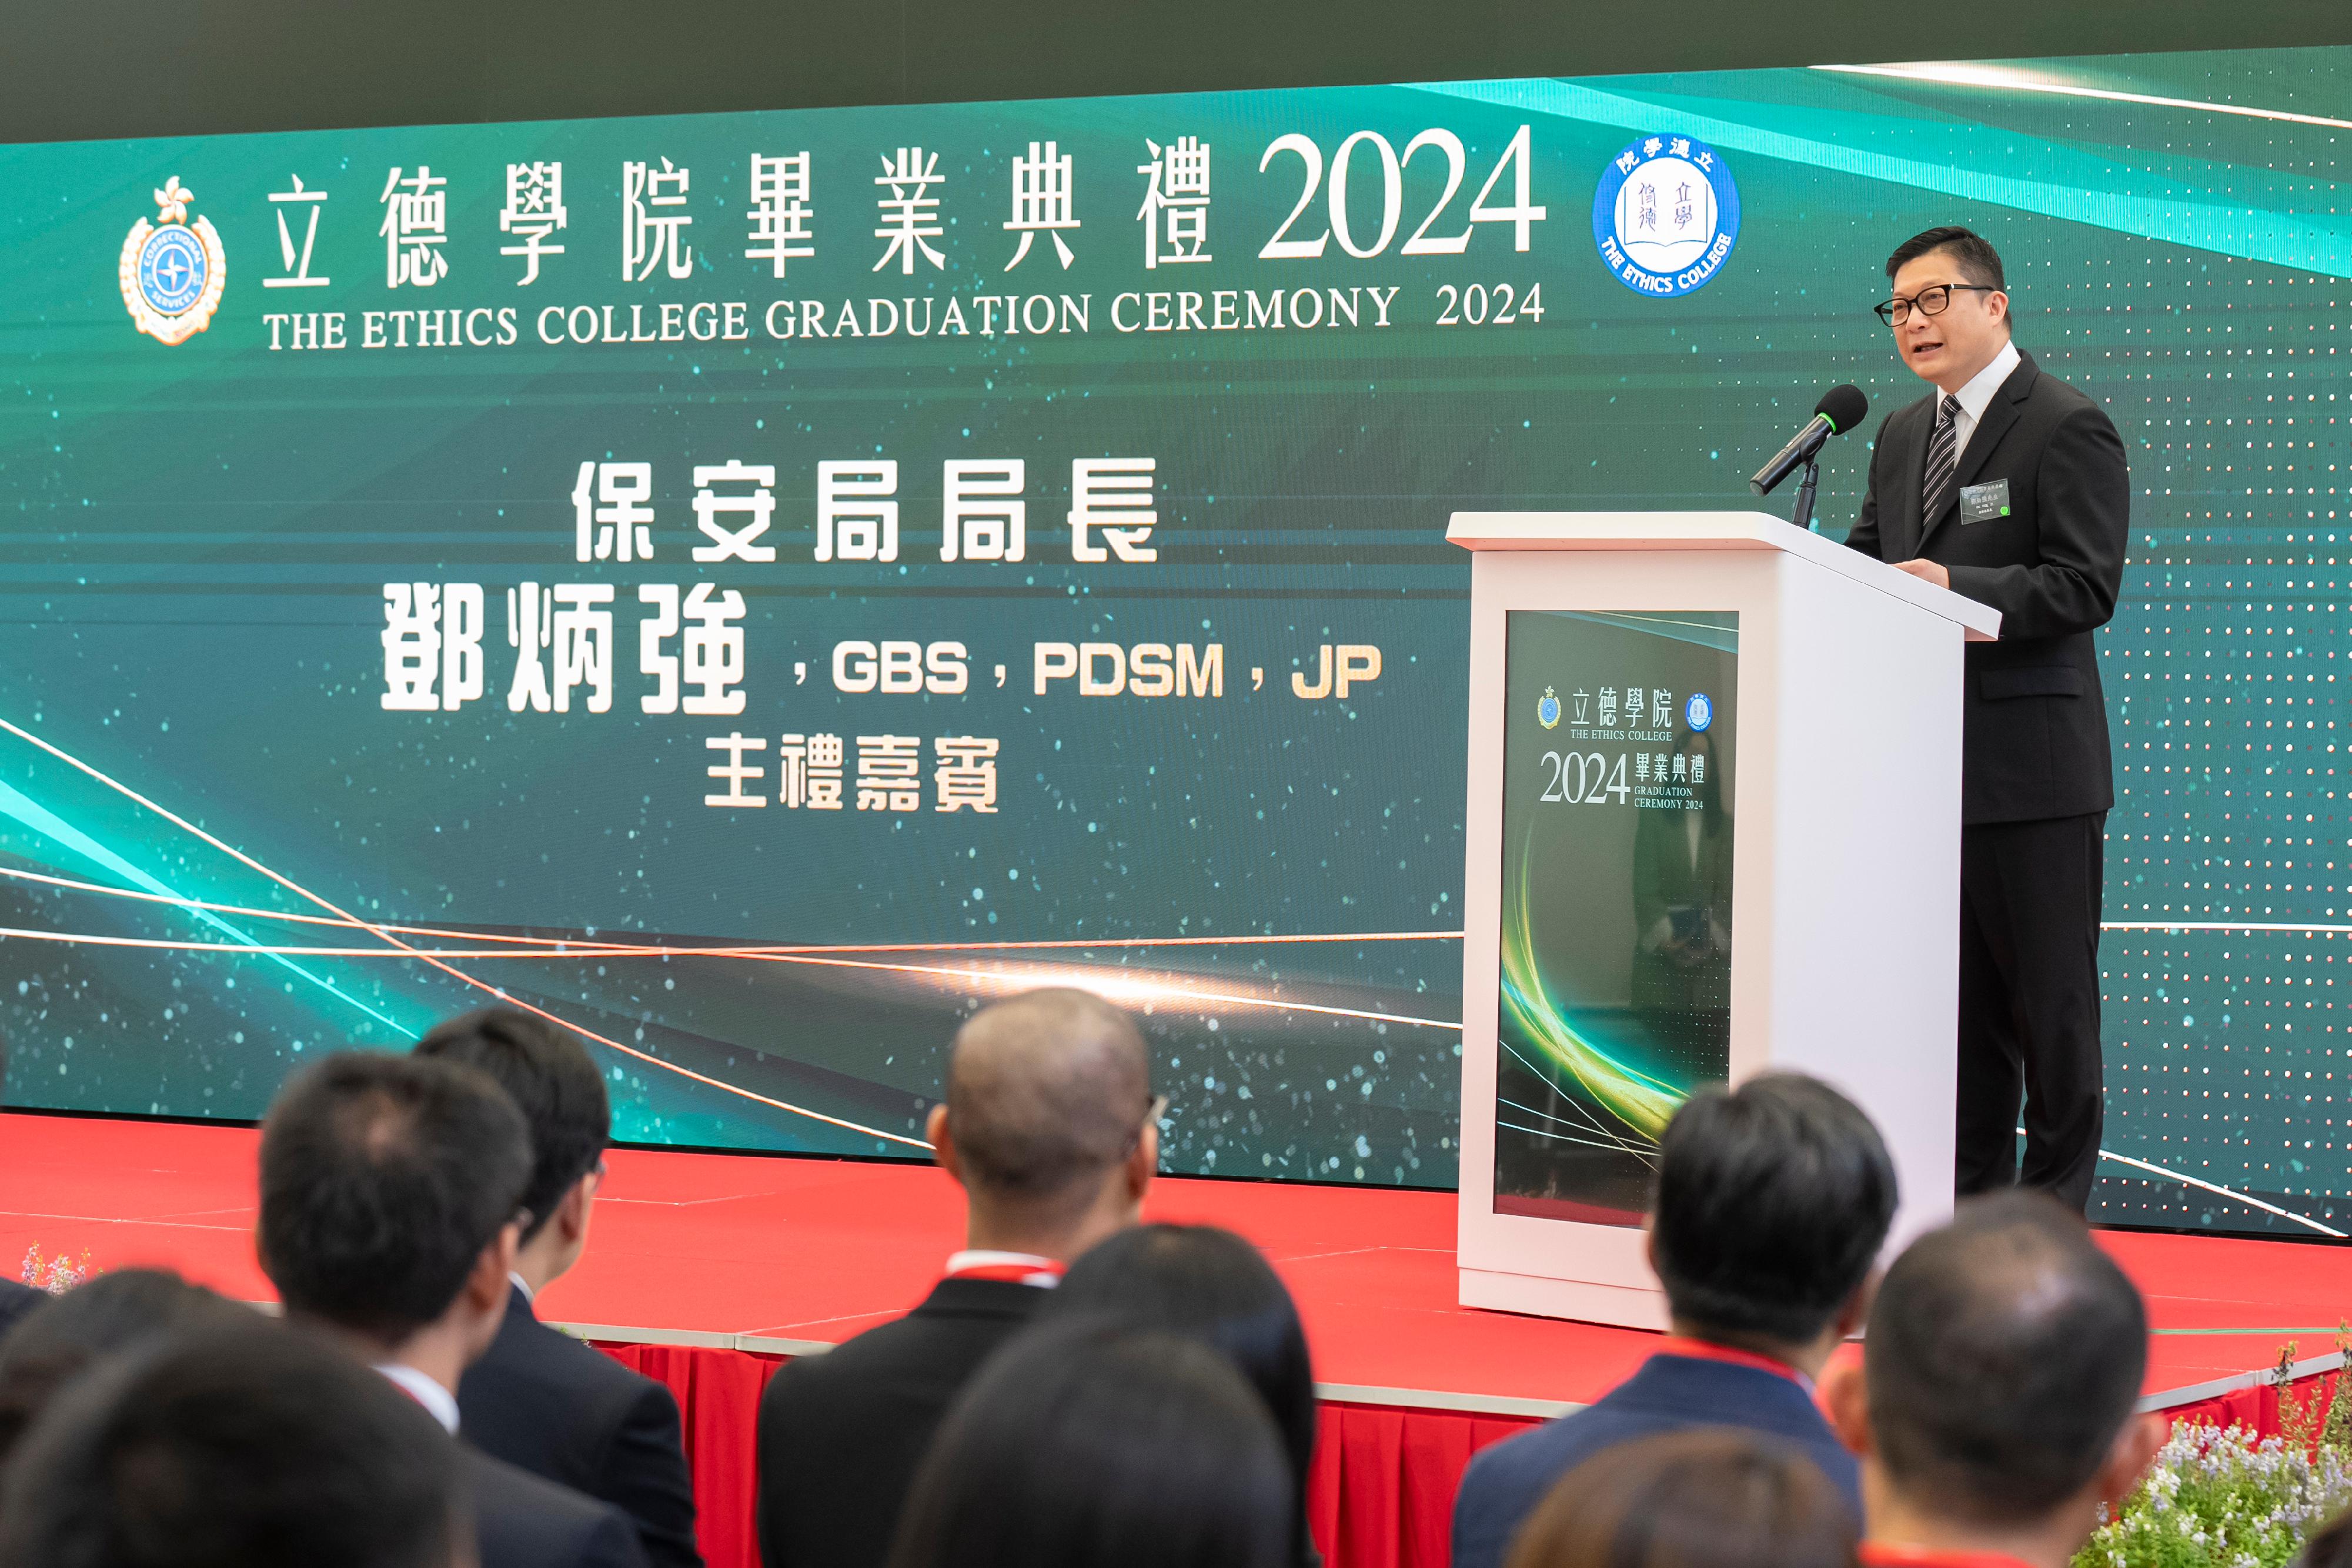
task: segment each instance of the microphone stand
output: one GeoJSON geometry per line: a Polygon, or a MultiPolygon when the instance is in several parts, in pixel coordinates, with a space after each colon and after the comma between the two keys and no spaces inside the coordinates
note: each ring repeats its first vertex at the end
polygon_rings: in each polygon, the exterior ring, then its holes
{"type": "Polygon", "coordinates": [[[1810,456],[1806,460],[1791,517],[1794,526],[1814,532],[1820,531],[1812,517],[1817,488],[1818,474],[1815,459],[1810,456]]]}

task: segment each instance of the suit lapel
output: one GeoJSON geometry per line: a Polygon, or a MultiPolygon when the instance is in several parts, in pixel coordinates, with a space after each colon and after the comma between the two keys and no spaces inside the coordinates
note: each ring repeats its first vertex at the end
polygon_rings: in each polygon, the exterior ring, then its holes
{"type": "MultiPolygon", "coordinates": [[[[1958,512],[1960,488],[1973,483],[2006,434],[2019,420],[2018,405],[2029,395],[2039,369],[2032,358],[2020,350],[2020,362],[1987,405],[1958,459],[1953,481],[1945,504],[1936,517],[1923,520],[1919,547],[1923,549],[1927,538],[1958,512]]],[[[1924,453],[1920,471],[1924,486],[1924,453]]]]}
{"type": "Polygon", "coordinates": [[[1885,557],[1889,561],[1916,559],[1923,534],[1921,514],[1927,446],[1933,424],[1932,400],[1914,404],[1902,437],[1896,470],[1903,482],[1892,510],[1895,525],[1885,557]]]}

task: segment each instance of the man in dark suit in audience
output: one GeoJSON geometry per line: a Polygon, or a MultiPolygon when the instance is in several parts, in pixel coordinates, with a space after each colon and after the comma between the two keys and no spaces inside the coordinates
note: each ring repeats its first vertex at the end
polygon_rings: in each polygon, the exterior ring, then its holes
{"type": "MultiPolygon", "coordinates": [[[[456,1391],[465,1368],[486,1351],[502,1323],[522,1218],[520,1202],[532,1166],[527,1130],[514,1104],[485,1073],[454,1062],[355,1051],[327,1057],[299,1074],[279,1092],[262,1126],[257,1252],[291,1319],[329,1332],[422,1406],[452,1435],[460,1427],[456,1391]]],[[[478,1536],[479,1568],[646,1568],[635,1530],[626,1513],[460,1444],[478,1536]]]]}
{"type": "Polygon", "coordinates": [[[1046,988],[1010,998],[978,1012],[956,1035],[944,1103],[931,1111],[927,1131],[940,1166],[967,1192],[967,1249],[949,1259],[945,1277],[909,1315],[855,1337],[831,1352],[789,1363],[763,1394],[759,1418],[759,1531],[765,1568],[878,1568],[887,1551],[913,1476],[947,1407],[985,1358],[1021,1328],[1067,1264],[1100,1239],[1135,1222],[1158,1160],[1157,1112],[1145,1043],[1126,1014],[1083,990],[1046,988]]]}
{"type": "Polygon", "coordinates": [[[1810,1457],[1846,1495],[1861,1521],[1858,1469],[1813,1404],[1813,1379],[1865,1312],[1868,1279],[1897,1205],[1896,1177],[1879,1134],[1863,1112],[1828,1084],[1791,1072],[1756,1076],[1735,1092],[1703,1090],[1679,1110],[1662,1136],[1647,1249],[1666,1296],[1672,1334],[1631,1378],[1590,1406],[1484,1450],[1473,1458],[1457,1495],[1454,1523],[1454,1568],[1500,1568],[1516,1531],[1560,1477],[1591,1454],[1628,1439],[1698,1426],[1742,1427],[1781,1440],[1810,1457]]]}
{"type": "Polygon", "coordinates": [[[2047,1195],[2015,1192],[1963,1202],[1953,1223],[1916,1241],[1890,1268],[1869,1316],[1865,1364],[1832,1378],[1828,1399],[1839,1432],[1862,1458],[1868,1525],[1860,1560],[1871,1568],[2065,1568],[2102,1521],[2138,1482],[2165,1438],[2168,1422],[2160,1413],[2134,1414],[2145,1372],[2148,1333],[2144,1303],[2135,1286],[2095,1244],[2080,1218],[2047,1195]]]}
{"type": "Polygon", "coordinates": [[[528,1211],[502,1325],[488,1352],[467,1370],[457,1392],[464,1432],[482,1451],[620,1508],[633,1517],[647,1556],[656,1568],[701,1568],[695,1535],[696,1509],[676,1399],[667,1389],[539,1320],[538,1296],[578,1261],[585,1246],[610,1134],[609,1102],[601,1074],[578,1039],[531,1014],[490,1007],[436,1028],[415,1050],[418,1056],[464,1062],[488,1072],[519,1106],[529,1127],[535,1163],[521,1201],[528,1211]]]}

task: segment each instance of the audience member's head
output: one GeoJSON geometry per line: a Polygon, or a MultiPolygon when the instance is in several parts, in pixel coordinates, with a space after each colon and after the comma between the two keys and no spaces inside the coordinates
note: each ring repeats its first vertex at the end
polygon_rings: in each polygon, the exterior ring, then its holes
{"type": "Polygon", "coordinates": [[[1677,1331],[1725,1344],[1758,1349],[1813,1371],[1865,1311],[1865,1286],[1896,1206],[1896,1179],[1885,1145],[1868,1117],[1842,1093],[1819,1080],[1778,1071],[1753,1077],[1735,1090],[1702,1090],[1676,1113],[1661,1138],[1649,1249],[1677,1331]]]}
{"type": "Polygon", "coordinates": [[[1514,1539],[1507,1568],[1853,1568],[1859,1533],[1845,1498],[1805,1454],[1759,1433],[1727,1427],[1698,1427],[1632,1440],[1602,1450],[1572,1469],[1556,1484],[1514,1539]]]}
{"type": "Polygon", "coordinates": [[[256,1322],[173,1337],[96,1369],[65,1391],[34,1426],[0,1483],[0,1568],[464,1568],[475,1560],[454,1445],[419,1406],[352,1360],[299,1330],[256,1322]]]}
{"type": "Polygon", "coordinates": [[[952,1406],[916,1478],[888,1568],[1286,1568],[1292,1547],[1296,1500],[1281,1441],[1263,1404],[1223,1355],[1192,1340],[1095,1325],[1071,1325],[1025,1335],[995,1356],[952,1406]]]}
{"type": "Polygon", "coordinates": [[[2352,1511],[2338,1515],[2311,1534],[2302,1553],[2295,1559],[2294,1568],[2352,1568],[2352,1511]]]}
{"type": "Polygon", "coordinates": [[[523,1113],[535,1159],[521,1201],[530,1215],[521,1235],[520,1273],[536,1291],[569,1270],[583,1251],[611,1128],[610,1103],[603,1077],[578,1037],[536,1016],[512,1008],[480,1009],[434,1029],[414,1049],[417,1056],[457,1061],[480,1069],[499,1084],[523,1113]]]}
{"type": "Polygon", "coordinates": [[[1307,1341],[1293,1299],[1258,1249],[1239,1235],[1213,1227],[1158,1224],[1134,1228],[1109,1238],[1082,1256],[1040,1311],[1041,1323],[1094,1316],[1136,1329],[1164,1331],[1201,1341],[1227,1355],[1266,1405],[1283,1438],[1300,1502],[1300,1547],[1305,1546],[1303,1498],[1318,1425],[1314,1377],[1307,1341]]]}
{"type": "Polygon", "coordinates": [[[493,1080],[472,1067],[425,1058],[355,1051],[330,1056],[299,1074],[281,1092],[262,1125],[257,1245],[261,1261],[289,1311],[361,1338],[373,1353],[393,1355],[428,1337],[438,1359],[459,1361],[446,1381],[486,1349],[503,1315],[532,1155],[521,1114],[493,1080]]]}
{"type": "Polygon", "coordinates": [[[2094,1242],[2082,1219],[2042,1194],[2013,1192],[1964,1202],[1952,1223],[1915,1241],[1886,1272],[1870,1315],[1863,1375],[1832,1385],[1830,1402],[1842,1437],[1863,1456],[1871,1537],[1902,1545],[1926,1531],[1944,1545],[1966,1531],[1983,1548],[2034,1561],[2065,1561],[2097,1525],[2100,1511],[2129,1491],[2162,1439],[2161,1420],[2132,1416],[2147,1363],[2147,1322],[2139,1291],[2094,1242]]]}
{"type": "Polygon", "coordinates": [[[966,1022],[954,1038],[945,1100],[930,1114],[928,1134],[939,1162],[970,1196],[970,1245],[1068,1259],[1135,1219],[1159,1156],[1148,1051],[1132,1020],[1119,1009],[1082,989],[1051,988],[1024,993],[985,1008],[966,1022]]]}
{"type": "Polygon", "coordinates": [[[249,1310],[168,1271],[131,1268],[105,1273],[34,1309],[0,1343],[0,1463],[5,1461],[29,1426],[65,1386],[102,1358],[130,1350],[161,1335],[253,1322],[256,1315],[249,1310]]]}

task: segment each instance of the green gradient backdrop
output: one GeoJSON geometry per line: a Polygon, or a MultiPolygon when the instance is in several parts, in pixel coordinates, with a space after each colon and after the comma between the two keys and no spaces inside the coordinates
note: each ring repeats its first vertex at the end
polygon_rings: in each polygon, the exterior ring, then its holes
{"type": "MultiPolygon", "coordinates": [[[[2341,645],[2342,308],[2352,261],[2339,124],[2226,114],[2218,104],[2319,117],[2352,100],[2352,52],[2315,50],[2030,63],[2050,91],[1780,71],[296,134],[0,149],[0,248],[12,260],[0,337],[0,716],[368,919],[692,943],[1251,939],[1219,947],[1074,948],[1027,959],[1132,971],[1172,1091],[1170,1161],[1178,1169],[1443,1186],[1454,1177],[1458,952],[1444,939],[1288,946],[1292,935],[1445,932],[1458,924],[1465,565],[1441,540],[1455,506],[1741,507],[1744,478],[1833,381],[1856,381],[1884,413],[1914,394],[1869,309],[1891,245],[1932,222],[1979,226],[2009,257],[2021,342],[2109,407],[2130,446],[2137,492],[2125,603],[2106,637],[2123,798],[2110,825],[2110,921],[2254,923],[2278,929],[2109,934],[2110,1149],[2339,1228],[2348,1201],[2331,984],[2347,929],[2331,679],[2341,645]],[[707,810],[703,737],[742,728],[1000,737],[1004,809],[995,817],[707,810]],[[1468,152],[1445,233],[1523,123],[1541,220],[1521,254],[1507,225],[1475,225],[1464,256],[1397,254],[1443,185],[1432,153],[1404,172],[1398,236],[1376,257],[1259,258],[1299,193],[1299,161],[1270,141],[1452,130],[1468,152]],[[1719,277],[1685,298],[1642,298],[1602,271],[1588,213],[1605,161],[1644,131],[1696,134],[1722,152],[1743,198],[1739,243],[1719,277]],[[750,341],[577,347],[512,347],[271,352],[267,311],[395,309],[695,301],[748,301],[750,341]],[[707,579],[747,596],[750,709],[738,720],[638,714],[630,583],[707,579]],[[619,584],[614,712],[509,715],[499,590],[524,580],[619,584]],[[767,300],[999,292],[1091,294],[1087,334],[776,342],[757,330],[767,300]],[[447,716],[380,710],[383,582],[477,580],[490,591],[490,698],[447,716]],[[121,238],[175,173],[224,238],[231,280],[210,330],[171,349],[136,334],[115,286],[121,238]],[[1109,329],[1122,290],[1395,288],[1387,326],[1160,335],[1109,329]],[[1035,697],[1024,679],[1037,640],[1223,643],[1226,694],[1218,699],[1035,697]],[[1062,523],[1072,458],[1133,455],[1158,459],[1158,563],[1074,565],[1062,523]],[[1028,461],[1031,559],[1018,567],[936,560],[940,464],[1011,455],[1028,461]],[[897,566],[810,560],[816,463],[877,455],[899,461],[906,539],[897,566]],[[1138,222],[1146,141],[1180,134],[1215,149],[1210,264],[1145,272],[1138,222]],[[778,466],[777,563],[694,567],[688,468],[734,459],[778,466]],[[576,566],[568,493],[580,461],[655,464],[657,560],[576,566]],[[665,156],[691,170],[692,277],[620,281],[620,164],[665,156]],[[873,273],[877,155],[915,142],[941,152],[944,271],[873,273]],[[742,254],[747,155],[811,151],[819,252],[782,286],[742,254]],[[842,695],[825,674],[841,638],[964,641],[977,677],[963,697],[842,695]],[[448,277],[431,290],[386,289],[378,199],[388,168],[446,175],[448,277]],[[1049,137],[1074,157],[1078,231],[1066,273],[1043,246],[1007,275],[1010,158],[1049,137]],[[568,250],[523,289],[496,224],[506,162],[565,162],[568,250]],[[263,290],[278,266],[271,191],[325,190],[312,290],[263,290]],[[1380,646],[1384,673],[1343,701],[1291,695],[1326,643],[1380,646]],[[1541,287],[1541,320],[1441,326],[1442,287],[1541,287]]],[[[940,1046],[972,985],[954,977],[696,957],[461,964],[654,1060],[608,1051],[625,1137],[867,1153],[895,1148],[768,1101],[906,1135],[937,1086],[940,1046]]],[[[250,1117],[300,1054],[345,1039],[393,1044],[468,998],[462,985],[406,960],[110,947],[0,938],[0,1016],[12,1103],[250,1117]]],[[[0,734],[0,854],[18,869],[264,909],[310,908],[269,879],[25,741],[0,734]]],[[[152,941],[377,946],[332,928],[187,914],[16,881],[0,891],[9,928],[152,941]]],[[[2116,1163],[2099,1197],[2110,1220],[2313,1231],[2241,1199],[2116,1163]]],[[[1376,150],[1360,143],[1348,209],[1359,242],[1379,228],[1376,150]]],[[[1832,453],[1821,514],[1852,516],[1864,454],[1832,453]]],[[[1293,235],[1328,222],[1320,192],[1293,235]]]]}

